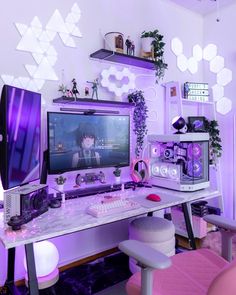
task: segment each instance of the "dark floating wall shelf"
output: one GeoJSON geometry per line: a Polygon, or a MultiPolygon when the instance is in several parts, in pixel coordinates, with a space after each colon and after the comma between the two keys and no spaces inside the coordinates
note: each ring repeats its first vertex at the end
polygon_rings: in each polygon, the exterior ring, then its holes
{"type": "Polygon", "coordinates": [[[120,53],[115,52],[105,49],[101,49],[95,52],[90,55],[91,58],[97,58],[95,59],[105,60],[118,63],[134,66],[147,69],[153,70],[155,69],[154,62],[151,60],[146,59],[138,57],[120,53]]]}
{"type": "Polygon", "coordinates": [[[64,97],[60,97],[60,98],[53,99],[53,102],[56,103],[64,104],[69,105],[74,105],[78,106],[81,105],[100,106],[115,107],[119,107],[126,108],[133,107],[134,105],[133,103],[117,101],[112,101],[100,100],[83,98],[79,98],[75,100],[72,100],[64,97]]]}

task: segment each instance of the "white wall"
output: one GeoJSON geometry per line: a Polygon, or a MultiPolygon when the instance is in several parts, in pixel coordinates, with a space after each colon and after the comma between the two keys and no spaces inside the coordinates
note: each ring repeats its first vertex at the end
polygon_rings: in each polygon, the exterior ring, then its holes
{"type": "MultiPolygon", "coordinates": [[[[75,38],[76,48],[65,47],[58,36],[54,39],[53,44],[58,54],[58,60],[54,67],[57,75],[61,78],[61,70],[64,69],[65,77],[64,82],[70,84],[71,78],[76,78],[81,92],[84,88],[86,80],[92,80],[97,77],[103,68],[107,68],[109,64],[88,59],[90,54],[103,47],[102,34],[111,31],[119,31],[124,33],[125,39],[129,34],[135,42],[137,53],[139,49],[140,35],[143,30],[150,30],[159,29],[166,43],[165,58],[169,68],[163,81],[176,80],[182,82],[191,80],[202,81],[202,68],[193,77],[189,72],[181,73],[176,66],[176,58],[170,49],[170,42],[172,38],[177,36],[184,41],[184,48],[186,56],[191,56],[192,46],[198,43],[202,43],[203,33],[203,21],[201,17],[166,1],[162,0],[131,1],[123,0],[118,1],[114,0],[107,1],[103,0],[81,0],[77,2],[83,14],[78,24],[84,38],[75,38]]],[[[7,74],[17,76],[27,76],[24,64],[34,64],[34,60],[29,53],[16,50],[20,37],[14,25],[15,22],[29,25],[34,16],[38,16],[44,27],[55,10],[59,10],[64,17],[68,14],[75,0],[60,1],[52,0],[44,4],[39,1],[24,0],[20,1],[7,0],[2,6],[0,19],[1,37],[0,74],[7,74]]],[[[60,265],[76,260],[82,257],[114,247],[119,241],[127,237],[127,220],[119,223],[113,224],[60,238],[54,240],[60,251],[60,265]],[[116,232],[115,236],[111,232],[116,232]]],[[[156,121],[148,123],[150,133],[159,133],[163,131],[164,113],[163,109],[164,89],[160,84],[156,86],[153,72],[129,67],[137,76],[137,89],[143,89],[150,109],[156,112],[156,121]]],[[[57,89],[61,81],[47,81],[41,91],[45,103],[43,111],[54,108],[51,103],[52,99],[59,96],[57,89]]],[[[22,257],[23,248],[19,248],[17,252],[17,264],[16,279],[23,278],[22,257]]],[[[100,88],[99,97],[103,99],[113,99],[113,95],[100,88]]],[[[5,273],[1,266],[0,275],[0,284],[4,281],[5,273]]],[[[5,256],[3,249],[0,249],[1,263],[5,256]]],[[[46,147],[45,134],[43,138],[42,148],[46,147]]],[[[45,133],[45,112],[43,118],[43,129],[45,133]]],[[[130,169],[124,169],[124,173],[127,177],[130,169]]],[[[106,169],[107,176],[111,175],[111,169],[106,169]]],[[[122,65],[117,65],[117,68],[122,69],[122,65]]],[[[4,83],[0,81],[0,87],[4,83]]],[[[71,180],[74,175],[70,175],[71,180]]]]}
{"type": "MultiPolygon", "coordinates": [[[[234,176],[236,166],[233,157],[233,151],[235,147],[233,143],[233,136],[235,136],[233,125],[233,116],[235,116],[236,104],[235,98],[236,88],[235,80],[236,74],[236,52],[234,44],[236,43],[236,37],[234,31],[236,24],[235,14],[236,10],[236,4],[220,9],[220,22],[216,22],[216,14],[214,13],[208,15],[204,20],[204,45],[212,43],[217,45],[219,55],[224,56],[225,67],[231,70],[233,74],[233,81],[224,87],[225,93],[224,95],[232,101],[232,110],[224,116],[217,113],[217,119],[219,123],[222,142],[223,151],[221,163],[222,167],[222,174],[223,194],[225,206],[225,214],[230,217],[233,217],[233,212],[235,209],[233,206],[235,196],[233,189],[235,181],[234,176]]],[[[213,86],[216,82],[216,75],[211,73],[210,73],[208,65],[205,69],[205,80],[209,82],[213,86]]]]}

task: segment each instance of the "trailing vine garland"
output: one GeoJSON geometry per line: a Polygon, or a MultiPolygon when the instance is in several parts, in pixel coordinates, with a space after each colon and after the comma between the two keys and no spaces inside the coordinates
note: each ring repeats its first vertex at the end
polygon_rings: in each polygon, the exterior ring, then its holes
{"type": "Polygon", "coordinates": [[[136,141],[135,154],[137,158],[139,157],[141,152],[143,148],[144,138],[147,133],[148,129],[147,130],[146,120],[148,116],[147,113],[148,113],[148,109],[146,105],[145,99],[143,95],[143,91],[136,91],[128,95],[128,99],[130,103],[131,102],[135,104],[133,115],[134,128],[133,130],[136,136],[136,141]]]}

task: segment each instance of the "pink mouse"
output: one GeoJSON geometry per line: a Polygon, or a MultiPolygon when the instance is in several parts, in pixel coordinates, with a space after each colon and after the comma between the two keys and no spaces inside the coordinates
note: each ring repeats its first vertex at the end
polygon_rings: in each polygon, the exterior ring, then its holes
{"type": "Polygon", "coordinates": [[[156,202],[162,201],[161,200],[160,196],[159,196],[155,194],[150,194],[145,198],[148,200],[156,202]]]}

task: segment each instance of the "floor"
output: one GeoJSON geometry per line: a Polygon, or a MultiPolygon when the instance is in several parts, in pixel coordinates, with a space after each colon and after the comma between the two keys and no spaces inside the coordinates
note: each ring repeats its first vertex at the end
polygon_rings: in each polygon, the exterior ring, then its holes
{"type": "MultiPolygon", "coordinates": [[[[59,281],[55,284],[53,288],[46,289],[40,291],[40,295],[90,295],[94,294],[99,295],[125,295],[124,287],[125,285],[125,281],[129,278],[131,274],[128,267],[128,257],[122,253],[118,253],[109,256],[84,265],[79,266],[66,271],[60,273],[59,281]]],[[[19,287],[19,295],[27,295],[28,293],[26,287],[19,287]]]]}

